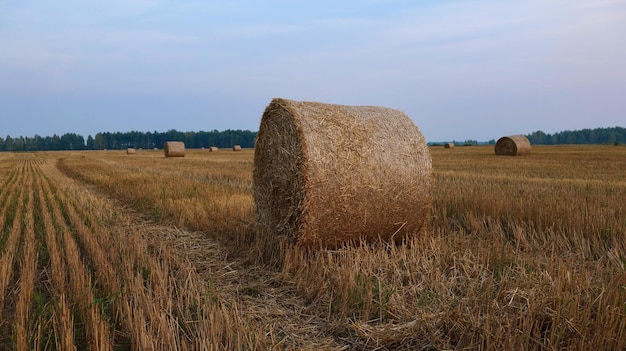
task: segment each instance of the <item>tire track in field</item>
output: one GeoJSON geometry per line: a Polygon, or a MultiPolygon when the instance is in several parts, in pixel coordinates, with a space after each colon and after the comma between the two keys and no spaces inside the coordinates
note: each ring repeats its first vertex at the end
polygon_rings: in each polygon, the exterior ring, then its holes
{"type": "Polygon", "coordinates": [[[323,333],[324,320],[306,312],[306,304],[262,267],[249,267],[243,262],[225,260],[226,255],[218,242],[202,234],[146,223],[127,214],[125,209],[63,174],[55,167],[53,159],[43,159],[34,154],[21,154],[0,165],[6,171],[0,182],[0,349],[30,350],[35,349],[151,350],[260,349],[342,349],[346,347],[323,333]]]}
{"type": "Polygon", "coordinates": [[[62,208],[60,212],[66,222],[70,224],[83,260],[90,260],[91,272],[100,294],[96,298],[103,307],[112,309],[110,313],[115,319],[113,335],[120,335],[129,343],[123,346],[134,350],[155,349],[203,350],[208,349],[268,349],[267,343],[258,337],[262,333],[259,326],[239,314],[236,302],[221,300],[211,278],[205,279],[200,276],[184,254],[172,249],[162,237],[170,236],[179,230],[152,224],[148,225],[126,213],[127,209],[122,208],[61,173],[53,166],[52,159],[45,166],[51,184],[58,188],[56,200],[62,208]]]}
{"type": "Polygon", "coordinates": [[[48,243],[57,248],[56,252],[48,249],[50,257],[57,256],[54,261],[53,281],[58,283],[50,288],[50,295],[55,297],[58,325],[57,330],[61,343],[69,344],[69,337],[73,335],[73,342],[80,348],[88,347],[98,350],[109,350],[113,348],[108,322],[101,316],[98,306],[94,304],[95,299],[92,274],[88,266],[90,260],[81,253],[74,237],[73,223],[67,218],[63,191],[54,183],[46,178],[44,182],[46,198],[45,214],[53,219],[48,223],[46,238],[48,243]],[[70,315],[66,306],[69,302],[69,309],[74,312],[70,315]],[[73,319],[75,324],[71,326],[67,324],[73,319]]]}
{"type": "Polygon", "coordinates": [[[63,198],[55,184],[47,179],[41,168],[42,162],[31,154],[24,154],[13,159],[12,173],[3,187],[0,211],[0,226],[3,242],[0,260],[0,310],[1,314],[0,335],[0,348],[20,350],[43,349],[60,349],[67,350],[78,349],[111,350],[113,345],[112,340],[107,333],[109,329],[108,321],[103,320],[98,306],[93,304],[94,298],[92,291],[91,274],[87,265],[89,258],[81,256],[73,238],[72,225],[66,221],[66,216],[63,212],[63,198]]]}
{"type": "MultiPolygon", "coordinates": [[[[347,341],[333,335],[332,328],[325,320],[316,313],[317,309],[304,301],[288,283],[283,282],[277,277],[277,273],[259,265],[250,265],[245,258],[235,258],[229,261],[225,259],[226,254],[219,241],[210,239],[204,233],[181,230],[160,230],[159,235],[152,238],[164,242],[156,246],[171,248],[176,256],[186,258],[202,276],[204,281],[215,284],[221,300],[237,306],[235,317],[254,322],[255,328],[262,328],[261,337],[274,347],[280,349],[316,349],[335,350],[348,348],[347,341]]],[[[71,170],[67,171],[68,166],[60,161],[64,173],[85,181],[111,176],[110,172],[115,173],[116,166],[112,166],[101,173],[84,176],[71,170]]],[[[135,177],[140,170],[134,170],[135,177]]],[[[150,175],[152,170],[145,170],[150,175]]],[[[236,332],[236,326],[231,329],[236,332]]],[[[105,192],[108,189],[99,189],[105,192]]]]}

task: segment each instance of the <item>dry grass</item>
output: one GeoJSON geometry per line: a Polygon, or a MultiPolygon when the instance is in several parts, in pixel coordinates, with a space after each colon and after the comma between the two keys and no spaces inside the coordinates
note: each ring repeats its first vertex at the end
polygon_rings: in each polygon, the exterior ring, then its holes
{"type": "Polygon", "coordinates": [[[209,277],[201,278],[185,256],[189,251],[172,252],[161,238],[175,230],[134,220],[130,214],[108,200],[98,196],[59,172],[52,157],[41,158],[26,154],[12,160],[5,182],[17,182],[18,186],[2,187],[11,193],[1,193],[7,201],[2,201],[3,220],[11,219],[12,231],[1,231],[9,244],[2,254],[2,266],[6,281],[17,287],[3,289],[2,299],[11,305],[4,305],[1,337],[2,349],[84,349],[105,350],[122,349],[141,350],[264,349],[265,341],[256,339],[256,326],[244,327],[248,322],[231,309],[237,302],[220,299],[209,277]]]}
{"type": "Polygon", "coordinates": [[[214,154],[190,149],[186,157],[164,161],[159,153],[141,153],[131,158],[116,152],[77,152],[26,154],[0,154],[0,202],[2,310],[1,347],[15,350],[19,334],[28,331],[25,341],[29,349],[108,348],[121,349],[286,349],[419,350],[458,349],[487,350],[626,349],[626,183],[626,147],[537,147],[526,157],[504,158],[494,155],[492,147],[458,147],[453,154],[443,148],[431,148],[435,181],[432,210],[426,233],[398,246],[386,243],[362,244],[339,250],[303,251],[266,233],[255,233],[252,193],[252,150],[214,154]],[[26,291],[34,255],[25,241],[34,227],[36,266],[30,312],[23,301],[18,315],[19,292],[26,291]],[[100,318],[84,302],[92,298],[100,318]]]}

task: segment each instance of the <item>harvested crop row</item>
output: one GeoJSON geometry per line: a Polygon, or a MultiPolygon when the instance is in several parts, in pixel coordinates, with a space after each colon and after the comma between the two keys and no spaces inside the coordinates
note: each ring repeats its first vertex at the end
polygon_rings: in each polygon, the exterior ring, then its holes
{"type": "Polygon", "coordinates": [[[147,168],[130,170],[105,164],[99,160],[67,159],[59,162],[58,167],[67,175],[97,186],[115,198],[130,204],[142,212],[160,219],[170,221],[176,225],[220,235],[235,246],[240,246],[242,240],[246,240],[251,234],[249,227],[253,214],[253,205],[251,193],[245,189],[207,182],[200,183],[196,180],[182,179],[172,173],[154,173],[147,168]]]}
{"type": "Polygon", "coordinates": [[[264,341],[246,337],[255,331],[255,327],[240,330],[238,337],[233,338],[228,333],[229,328],[238,329],[237,325],[232,324],[242,319],[235,312],[221,305],[211,283],[200,279],[186,259],[171,252],[168,246],[164,246],[155,239],[162,235],[163,228],[148,227],[141,225],[104,199],[97,198],[78,183],[66,177],[53,167],[46,165],[46,173],[50,175],[51,182],[59,185],[59,199],[63,204],[67,222],[72,223],[73,231],[81,253],[84,257],[93,261],[93,274],[97,279],[99,291],[108,296],[116,296],[107,303],[116,317],[116,324],[121,327],[120,333],[127,335],[131,349],[190,349],[256,347],[264,341]]]}
{"type": "Polygon", "coordinates": [[[14,335],[16,342],[16,346],[18,350],[27,350],[31,348],[33,340],[29,340],[29,336],[33,337],[36,335],[32,329],[30,324],[32,300],[34,291],[36,268],[37,268],[37,256],[35,250],[35,241],[33,203],[34,193],[33,164],[27,164],[27,183],[22,188],[25,192],[26,196],[25,201],[26,202],[22,230],[20,235],[23,239],[22,244],[22,253],[20,258],[19,290],[17,294],[17,299],[14,324],[14,335]]]}
{"type": "MultiPolygon", "coordinates": [[[[17,253],[20,237],[22,219],[20,215],[23,211],[26,193],[19,191],[19,185],[27,180],[26,164],[17,164],[17,176],[16,181],[12,187],[8,189],[9,202],[4,209],[5,211],[3,218],[4,223],[2,235],[3,249],[0,259],[0,319],[3,322],[2,329],[9,328],[12,323],[8,316],[10,311],[6,311],[5,305],[9,292],[9,288],[13,275],[14,260],[17,253]]],[[[11,312],[10,318],[13,317],[11,312]]]]}
{"type": "Polygon", "coordinates": [[[70,350],[74,348],[74,317],[68,304],[68,292],[66,291],[67,269],[67,264],[64,255],[61,254],[60,247],[62,246],[60,234],[56,231],[49,208],[49,202],[50,200],[48,196],[51,192],[50,184],[46,181],[42,181],[39,193],[39,201],[41,205],[41,217],[43,220],[45,235],[45,245],[50,255],[49,269],[50,279],[52,282],[53,291],[50,292],[53,297],[53,308],[51,333],[55,335],[55,345],[57,349],[70,350]]]}
{"type": "MultiPolygon", "coordinates": [[[[61,209],[65,207],[63,200],[64,193],[57,191],[49,203],[51,208],[50,211],[54,218],[54,224],[58,229],[60,233],[62,242],[61,249],[65,256],[69,272],[67,276],[67,287],[69,296],[76,300],[69,302],[74,305],[77,312],[77,316],[83,324],[85,329],[85,335],[81,336],[86,344],[94,349],[101,350],[108,350],[112,349],[112,344],[109,327],[107,322],[101,318],[100,310],[98,305],[94,303],[96,295],[94,294],[93,281],[88,267],[86,267],[83,261],[77,244],[73,236],[71,228],[66,220],[66,213],[61,209]]],[[[52,192],[56,192],[53,188],[52,192]]]]}

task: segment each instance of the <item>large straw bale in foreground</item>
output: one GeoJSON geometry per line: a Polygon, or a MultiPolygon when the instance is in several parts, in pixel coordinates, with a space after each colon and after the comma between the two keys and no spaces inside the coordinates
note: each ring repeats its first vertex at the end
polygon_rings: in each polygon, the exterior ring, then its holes
{"type": "Polygon", "coordinates": [[[258,134],[254,159],[253,186],[258,223],[261,228],[291,239],[304,246],[336,247],[351,241],[399,240],[418,233],[424,225],[431,205],[432,189],[432,170],[430,154],[424,137],[407,115],[399,111],[383,107],[334,105],[330,104],[274,99],[264,112],[258,134]]]}
{"type": "Polygon", "coordinates": [[[185,155],[185,146],[184,142],[174,141],[169,141],[164,143],[164,149],[165,157],[184,157],[185,155]]]}
{"type": "Polygon", "coordinates": [[[502,155],[517,156],[522,155],[529,154],[531,150],[531,145],[528,139],[523,135],[513,135],[500,138],[496,143],[495,148],[495,155],[502,155]]]}

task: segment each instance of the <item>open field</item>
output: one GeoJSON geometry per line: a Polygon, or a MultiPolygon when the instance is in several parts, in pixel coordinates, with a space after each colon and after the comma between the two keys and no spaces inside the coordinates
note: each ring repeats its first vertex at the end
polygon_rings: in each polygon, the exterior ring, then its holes
{"type": "Polygon", "coordinates": [[[378,244],[305,253],[277,237],[255,233],[252,191],[253,150],[231,151],[186,150],[185,158],[163,158],[163,151],[109,151],[0,153],[0,349],[38,350],[213,350],[319,349],[338,350],[431,350],[454,349],[485,350],[626,350],[626,146],[534,146],[531,155],[520,157],[494,156],[493,147],[431,148],[435,181],[434,200],[427,229],[403,245],[378,244]]]}

